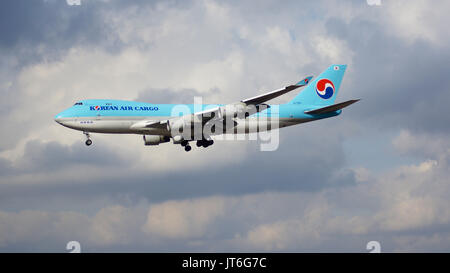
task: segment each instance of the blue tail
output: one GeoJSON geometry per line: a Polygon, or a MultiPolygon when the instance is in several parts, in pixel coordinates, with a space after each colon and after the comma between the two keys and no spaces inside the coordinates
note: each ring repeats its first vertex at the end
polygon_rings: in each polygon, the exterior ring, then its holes
{"type": "Polygon", "coordinates": [[[293,104],[311,105],[318,106],[326,106],[334,104],[338,91],[346,69],[347,65],[332,65],[322,73],[313,81],[309,83],[307,87],[303,90],[293,99],[288,103],[293,104]]]}

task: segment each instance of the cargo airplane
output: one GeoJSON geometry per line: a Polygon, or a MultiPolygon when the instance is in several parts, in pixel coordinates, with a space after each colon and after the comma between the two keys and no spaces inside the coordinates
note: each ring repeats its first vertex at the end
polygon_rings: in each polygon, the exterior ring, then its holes
{"type": "Polygon", "coordinates": [[[92,144],[90,133],[135,134],[143,135],[144,145],[156,145],[171,141],[184,147],[185,151],[191,151],[190,141],[196,141],[196,147],[208,147],[214,143],[212,136],[222,134],[245,134],[271,130],[336,116],[342,112],[342,108],[347,107],[359,100],[350,100],[335,104],[335,100],[347,66],[343,65],[331,65],[313,81],[311,75],[292,85],[257,96],[226,105],[214,105],[192,104],[188,105],[166,104],[157,104],[122,100],[96,99],[82,100],[77,102],[71,107],[61,112],[55,116],[55,121],[63,126],[83,132],[87,138],[85,144],[88,146],[92,144]],[[271,105],[264,103],[303,86],[307,87],[287,103],[278,105],[271,105]]]}

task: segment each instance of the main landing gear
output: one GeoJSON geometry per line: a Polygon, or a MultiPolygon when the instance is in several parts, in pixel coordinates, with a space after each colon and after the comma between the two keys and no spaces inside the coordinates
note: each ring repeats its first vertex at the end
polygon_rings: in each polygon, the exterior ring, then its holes
{"type": "MultiPolygon", "coordinates": [[[[203,147],[205,148],[210,146],[214,144],[214,142],[212,139],[206,140],[208,139],[197,140],[196,145],[198,147],[203,147]]],[[[192,150],[192,148],[187,140],[182,140],[180,144],[184,147],[185,151],[188,152],[192,150]]]]}
{"type": "Polygon", "coordinates": [[[181,142],[181,146],[183,146],[186,152],[188,152],[193,148],[188,144],[190,143],[186,140],[184,140],[181,142]]]}
{"type": "Polygon", "coordinates": [[[92,140],[90,138],[90,134],[87,132],[83,132],[86,136],[87,140],[85,142],[86,146],[90,146],[92,144],[92,140]]]}
{"type": "Polygon", "coordinates": [[[196,146],[198,147],[203,146],[205,148],[214,144],[214,141],[212,139],[206,140],[208,139],[201,139],[203,140],[199,140],[196,142],[196,146]]]}

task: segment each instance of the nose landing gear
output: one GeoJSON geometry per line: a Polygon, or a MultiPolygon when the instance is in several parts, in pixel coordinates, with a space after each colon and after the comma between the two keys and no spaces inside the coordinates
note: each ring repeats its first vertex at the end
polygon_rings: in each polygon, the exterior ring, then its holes
{"type": "Polygon", "coordinates": [[[92,144],[92,140],[90,138],[90,134],[87,132],[83,132],[86,136],[87,140],[85,142],[86,146],[90,146],[92,144]]]}

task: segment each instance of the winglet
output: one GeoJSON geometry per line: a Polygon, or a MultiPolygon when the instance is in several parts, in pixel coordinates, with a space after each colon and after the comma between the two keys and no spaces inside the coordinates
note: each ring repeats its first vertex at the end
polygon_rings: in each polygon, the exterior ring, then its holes
{"type": "Polygon", "coordinates": [[[295,85],[300,87],[303,86],[307,85],[311,80],[313,77],[314,76],[309,76],[304,79],[295,84],[295,85]]]}

